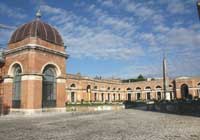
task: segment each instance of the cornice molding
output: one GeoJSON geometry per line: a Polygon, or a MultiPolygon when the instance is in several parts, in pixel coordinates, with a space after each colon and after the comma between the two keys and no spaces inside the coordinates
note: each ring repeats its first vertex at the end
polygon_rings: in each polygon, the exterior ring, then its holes
{"type": "Polygon", "coordinates": [[[35,50],[48,53],[51,54],[57,55],[65,58],[66,59],[70,56],[64,52],[59,51],[45,47],[40,45],[34,44],[27,44],[27,45],[19,47],[13,49],[7,50],[4,52],[5,56],[9,56],[8,55],[17,53],[22,51],[29,50],[27,51],[31,50],[35,50]]]}

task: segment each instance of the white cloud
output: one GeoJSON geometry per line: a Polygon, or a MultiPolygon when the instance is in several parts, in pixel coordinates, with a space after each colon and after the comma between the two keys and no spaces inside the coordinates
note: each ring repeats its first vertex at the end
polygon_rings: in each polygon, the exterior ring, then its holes
{"type": "MultiPolygon", "coordinates": [[[[45,5],[41,7],[43,11],[51,15],[50,21],[57,21],[57,26],[60,30],[66,43],[70,46],[68,50],[72,58],[73,57],[92,57],[98,59],[126,59],[124,60],[130,59],[134,59],[135,56],[143,55],[143,51],[141,47],[137,44],[129,37],[124,36],[128,34],[119,34],[124,31],[128,32],[134,30],[134,29],[130,23],[124,19],[115,18],[108,15],[104,13],[101,13],[98,18],[98,25],[93,27],[91,24],[96,24],[91,21],[87,22],[90,21],[86,18],[78,16],[73,13],[67,12],[66,10],[58,8],[47,6],[49,5],[45,5]],[[106,28],[109,24],[111,28],[106,28]]],[[[92,6],[93,11],[95,6],[92,6]]]]}
{"type": "Polygon", "coordinates": [[[11,30],[16,29],[16,27],[3,24],[0,24],[0,29],[6,29],[11,30]]]}
{"type": "Polygon", "coordinates": [[[114,71],[116,72],[109,73],[104,76],[122,77],[121,78],[123,79],[137,77],[141,74],[146,77],[160,77],[162,74],[162,63],[160,60],[160,65],[156,65],[156,66],[152,64],[144,65],[133,63],[131,64],[133,65],[129,65],[122,67],[121,69],[114,71]]]}
{"type": "Polygon", "coordinates": [[[1,35],[0,40],[0,47],[7,47],[7,44],[11,35],[12,31],[10,30],[6,30],[0,29],[0,37],[1,35]]]}
{"type": "Polygon", "coordinates": [[[175,0],[174,1],[170,1],[168,4],[167,9],[170,13],[175,14],[183,14],[187,12],[188,12],[188,11],[185,6],[183,2],[175,0]]]}
{"type": "Polygon", "coordinates": [[[143,4],[145,3],[140,2],[142,3],[126,0],[122,0],[120,4],[122,8],[131,13],[137,16],[142,19],[146,19],[145,20],[149,18],[155,14],[155,13],[154,9],[151,8],[146,5],[143,4]]]}
{"type": "Polygon", "coordinates": [[[152,17],[152,20],[155,25],[156,23],[156,26],[158,26],[164,22],[164,18],[163,15],[156,13],[158,14],[154,14],[152,17]]]}
{"type": "MultiPolygon", "coordinates": [[[[176,58],[170,58],[169,59],[169,67],[172,76],[177,75],[183,68],[186,74],[190,71],[195,72],[198,68],[195,64],[200,60],[194,59],[197,55],[192,52],[200,50],[198,46],[200,43],[200,36],[197,25],[188,27],[181,26],[177,24],[177,26],[173,26],[173,22],[171,20],[172,26],[170,26],[165,23],[165,17],[163,9],[155,12],[155,9],[141,3],[135,3],[132,1],[124,0],[120,3],[120,7],[133,14],[133,16],[126,16],[112,15],[93,4],[85,7],[85,10],[92,14],[91,18],[86,17],[82,17],[73,13],[60,8],[51,7],[47,5],[44,6],[43,10],[51,16],[50,21],[55,24],[60,30],[66,43],[69,46],[68,51],[71,57],[83,58],[84,57],[90,57],[98,59],[107,59],[124,60],[128,61],[132,60],[137,61],[139,57],[143,56],[150,61],[149,64],[132,64],[135,66],[128,66],[115,73],[117,74],[115,75],[136,76],[141,73],[147,76],[160,76],[162,73],[161,65],[163,52],[166,51],[170,55],[175,53],[176,58]],[[151,30],[143,30],[143,23],[145,20],[152,24],[151,30]],[[178,63],[179,62],[183,63],[185,59],[190,64],[188,68],[178,63]],[[193,53],[194,57],[190,57],[193,53]],[[176,63],[173,59],[177,59],[176,63]],[[195,70],[191,69],[195,67],[195,70]]],[[[117,6],[113,5],[111,6],[115,7],[117,6]]]]}
{"type": "Polygon", "coordinates": [[[112,28],[117,31],[124,32],[130,31],[135,29],[134,23],[129,22],[123,19],[124,18],[120,18],[114,17],[116,18],[106,15],[102,15],[104,16],[100,16],[98,19],[99,22],[104,24],[107,25],[108,25],[112,28]]]}
{"type": "Polygon", "coordinates": [[[41,10],[48,14],[59,14],[59,15],[63,13],[64,15],[65,11],[66,10],[59,8],[57,8],[46,5],[42,5],[41,8],[41,10]]]}
{"type": "Polygon", "coordinates": [[[136,56],[143,55],[143,51],[137,44],[131,43],[133,46],[126,47],[126,43],[128,46],[130,42],[127,40],[110,32],[105,30],[96,32],[86,29],[85,34],[84,36],[80,36],[79,38],[68,38],[68,41],[70,45],[71,43],[71,48],[69,48],[69,53],[71,53],[72,57],[81,57],[88,56],[99,59],[130,59],[135,57],[136,56]]]}
{"type": "Polygon", "coordinates": [[[194,46],[198,47],[200,43],[200,34],[197,32],[193,30],[185,28],[172,28],[167,34],[168,39],[168,43],[170,46],[179,47],[187,47],[191,46],[195,47],[194,46]]]}
{"type": "Polygon", "coordinates": [[[114,7],[114,5],[113,0],[99,0],[99,1],[102,5],[110,7],[114,7]]]}
{"type": "Polygon", "coordinates": [[[147,44],[149,44],[149,46],[153,46],[156,45],[155,38],[154,34],[150,33],[141,33],[141,36],[143,40],[147,41],[147,44]]]}
{"type": "MultiPolygon", "coordinates": [[[[98,59],[105,59],[109,61],[115,60],[116,61],[120,60],[131,63],[126,67],[124,67],[112,74],[117,76],[117,75],[129,77],[137,76],[141,73],[147,76],[160,76],[162,73],[161,68],[163,51],[166,51],[169,55],[169,65],[170,75],[175,75],[187,73],[194,74],[200,69],[199,62],[199,56],[200,46],[199,48],[200,40],[200,28],[198,24],[190,23],[182,18],[178,19],[174,17],[181,13],[188,14],[188,11],[184,9],[188,6],[184,4],[173,5],[171,0],[166,1],[164,0],[159,2],[162,6],[157,8],[154,0],[145,1],[136,1],[126,0],[116,1],[110,0],[100,1],[100,0],[96,3],[90,4],[84,2],[75,4],[75,7],[81,7],[84,13],[85,14],[80,14],[77,12],[51,6],[45,4],[41,6],[42,12],[47,18],[49,22],[59,30],[63,37],[64,41],[69,47],[67,50],[71,57],[81,58],[88,57],[98,59]],[[89,16],[83,16],[88,13],[89,16]]],[[[0,36],[10,36],[9,32],[0,31],[0,36]]],[[[13,11],[8,10],[7,13],[12,13],[13,11]]],[[[1,38],[0,40],[6,40],[1,38]]],[[[11,16],[15,15],[9,14],[11,16]]]]}
{"type": "Polygon", "coordinates": [[[161,24],[157,26],[155,26],[154,31],[161,33],[164,33],[169,31],[170,29],[170,28],[161,24]]]}
{"type": "Polygon", "coordinates": [[[9,18],[10,17],[18,19],[25,19],[23,18],[27,17],[27,15],[23,13],[22,9],[18,8],[15,8],[9,7],[6,5],[2,3],[0,3],[0,15],[6,16],[6,14],[9,18]]]}

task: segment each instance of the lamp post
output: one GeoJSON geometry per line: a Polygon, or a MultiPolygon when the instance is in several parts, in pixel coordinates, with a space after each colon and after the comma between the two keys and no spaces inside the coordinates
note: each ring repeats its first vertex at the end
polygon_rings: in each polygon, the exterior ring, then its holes
{"type": "Polygon", "coordinates": [[[200,0],[198,0],[196,4],[198,13],[199,18],[200,20],[200,0]]]}

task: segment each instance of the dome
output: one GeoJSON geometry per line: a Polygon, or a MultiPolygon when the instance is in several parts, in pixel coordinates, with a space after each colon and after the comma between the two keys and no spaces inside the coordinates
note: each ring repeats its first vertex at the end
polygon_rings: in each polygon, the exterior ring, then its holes
{"type": "Polygon", "coordinates": [[[18,42],[25,39],[29,37],[37,37],[48,42],[58,45],[63,46],[63,41],[58,31],[54,28],[48,24],[45,23],[38,19],[36,19],[33,21],[25,24],[20,27],[13,33],[9,42],[9,44],[18,42]]]}

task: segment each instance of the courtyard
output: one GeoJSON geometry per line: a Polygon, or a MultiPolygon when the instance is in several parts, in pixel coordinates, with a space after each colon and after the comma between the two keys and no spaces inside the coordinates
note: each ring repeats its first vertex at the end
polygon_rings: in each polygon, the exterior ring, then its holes
{"type": "Polygon", "coordinates": [[[0,140],[41,140],[45,139],[58,140],[122,140],[142,140],[146,139],[151,140],[160,140],[158,139],[166,140],[170,139],[191,140],[200,140],[200,117],[184,116],[176,115],[145,111],[129,109],[128,110],[114,111],[92,112],[86,112],[52,113],[45,113],[41,115],[25,116],[17,115],[13,115],[5,116],[0,118],[0,140]]]}

